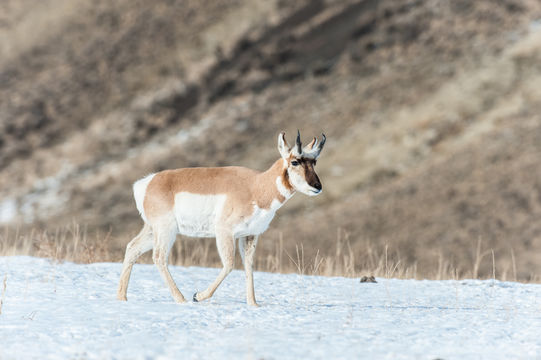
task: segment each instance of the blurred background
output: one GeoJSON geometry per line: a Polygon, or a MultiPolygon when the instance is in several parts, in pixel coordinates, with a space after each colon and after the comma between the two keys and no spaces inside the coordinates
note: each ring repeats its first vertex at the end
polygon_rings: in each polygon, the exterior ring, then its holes
{"type": "MultiPolygon", "coordinates": [[[[132,199],[131,183],[149,173],[176,167],[238,165],[264,170],[277,159],[276,138],[284,129],[291,143],[298,128],[305,142],[325,131],[328,140],[317,167],[324,189],[316,199],[299,194],[283,207],[259,242],[256,265],[259,269],[355,276],[362,273],[423,278],[495,277],[508,280],[539,281],[541,275],[541,4],[535,0],[361,0],[298,0],[158,0],[154,1],[4,0],[0,3],[0,217],[2,254],[24,253],[85,261],[121,261],[125,246],[143,225],[132,199]]],[[[213,240],[179,239],[171,256],[174,264],[219,266],[213,240]]]]}

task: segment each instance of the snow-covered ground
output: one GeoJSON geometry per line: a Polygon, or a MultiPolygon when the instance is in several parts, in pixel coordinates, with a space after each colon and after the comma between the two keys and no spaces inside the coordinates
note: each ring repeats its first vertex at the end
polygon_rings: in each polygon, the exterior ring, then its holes
{"type": "MultiPolygon", "coordinates": [[[[359,358],[418,359],[476,359],[541,358],[541,285],[493,281],[428,281],[377,279],[378,283],[359,283],[358,279],[255,273],[256,294],[261,308],[252,308],[245,305],[244,273],[234,270],[208,302],[176,304],[153,265],[135,265],[128,293],[128,303],[115,300],[121,264],[104,263],[85,265],[66,263],[59,264],[43,259],[27,257],[0,257],[0,296],[3,278],[7,274],[7,284],[0,320],[0,359],[37,358],[126,359],[130,358],[249,359],[359,358]]],[[[218,269],[171,267],[171,272],[184,295],[189,299],[194,291],[204,289],[218,274],[218,269]]]]}

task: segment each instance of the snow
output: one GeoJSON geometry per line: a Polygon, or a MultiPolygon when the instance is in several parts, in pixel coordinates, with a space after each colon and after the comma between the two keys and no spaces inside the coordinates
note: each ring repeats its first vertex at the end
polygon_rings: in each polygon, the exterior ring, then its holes
{"type": "MultiPolygon", "coordinates": [[[[121,263],[101,263],[86,265],[54,262],[44,259],[25,257],[0,257],[0,297],[3,278],[7,275],[7,285],[0,317],[0,359],[53,359],[76,358],[101,359],[180,359],[300,359],[304,358],[379,359],[480,359],[541,358],[541,285],[484,280],[446,281],[421,281],[377,278],[378,283],[359,283],[358,279],[255,273],[256,296],[261,308],[252,308],[245,304],[244,273],[234,270],[209,301],[176,305],[154,265],[135,264],[128,292],[128,303],[115,300],[121,263]]],[[[171,273],[187,299],[197,290],[204,290],[217,275],[220,269],[171,267],[171,273]]]]}

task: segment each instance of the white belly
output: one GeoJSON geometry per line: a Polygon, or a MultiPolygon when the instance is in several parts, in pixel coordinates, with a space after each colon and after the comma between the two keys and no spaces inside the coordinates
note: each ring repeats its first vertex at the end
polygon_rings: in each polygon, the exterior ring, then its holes
{"type": "Polygon", "coordinates": [[[206,195],[194,194],[182,192],[175,195],[175,203],[174,207],[175,217],[177,221],[179,233],[183,235],[195,237],[215,237],[216,224],[220,216],[226,199],[226,195],[206,195]]]}

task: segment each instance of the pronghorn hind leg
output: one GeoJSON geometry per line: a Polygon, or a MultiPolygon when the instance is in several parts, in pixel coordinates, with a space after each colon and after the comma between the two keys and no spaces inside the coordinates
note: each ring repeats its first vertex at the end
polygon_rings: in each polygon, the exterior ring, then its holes
{"type": "Polygon", "coordinates": [[[117,294],[117,299],[125,301],[127,300],[127,289],[133,265],[142,254],[152,249],[153,245],[152,229],[146,222],[144,226],[137,236],[132,239],[127,245],[121,274],[117,294]]]}
{"type": "Polygon", "coordinates": [[[239,251],[244,265],[246,277],[246,294],[247,304],[253,306],[259,306],[256,301],[255,296],[253,276],[253,261],[258,239],[258,236],[247,236],[239,239],[239,251]]]}
{"type": "Polygon", "coordinates": [[[232,270],[234,266],[235,254],[235,241],[232,234],[229,232],[224,231],[216,234],[216,242],[218,250],[223,266],[221,271],[213,283],[205,290],[201,292],[196,292],[193,297],[193,301],[197,302],[208,299],[213,295],[217,288],[225,278],[232,270]]]}
{"type": "Polygon", "coordinates": [[[154,241],[153,260],[158,268],[160,273],[168,286],[176,302],[181,303],[186,301],[182,294],[175,283],[169,271],[167,262],[168,260],[170,250],[174,243],[177,235],[176,229],[176,225],[167,228],[163,228],[156,232],[154,236],[154,241]]]}

